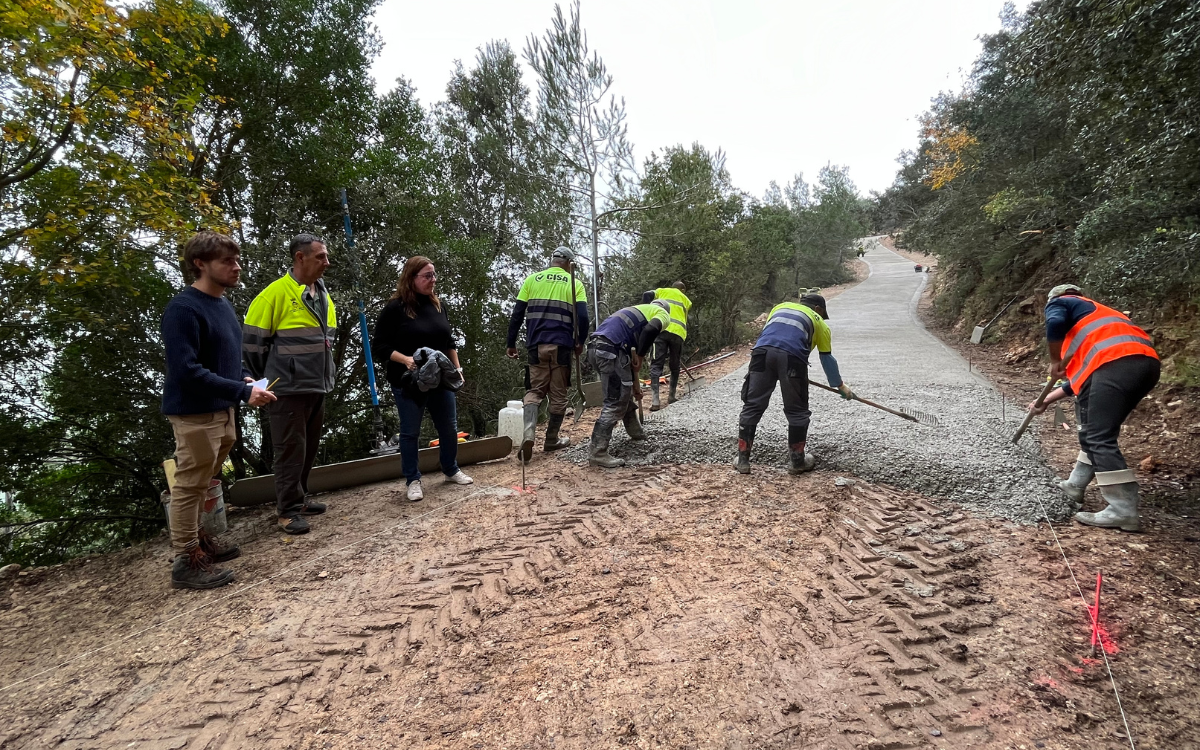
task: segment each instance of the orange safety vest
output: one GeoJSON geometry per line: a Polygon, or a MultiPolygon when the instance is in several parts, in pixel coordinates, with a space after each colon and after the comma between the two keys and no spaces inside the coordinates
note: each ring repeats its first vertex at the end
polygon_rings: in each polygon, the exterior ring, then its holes
{"type": "Polygon", "coordinates": [[[1062,358],[1067,361],[1066,375],[1073,392],[1077,394],[1095,370],[1104,364],[1127,356],[1142,355],[1159,359],[1149,335],[1130,321],[1128,317],[1118,311],[1083,297],[1079,297],[1097,306],[1094,311],[1080,320],[1068,331],[1062,345],[1062,358]]]}

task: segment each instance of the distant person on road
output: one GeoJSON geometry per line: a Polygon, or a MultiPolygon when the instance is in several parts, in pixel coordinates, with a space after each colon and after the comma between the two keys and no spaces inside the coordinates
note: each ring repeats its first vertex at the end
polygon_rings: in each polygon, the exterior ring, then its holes
{"type": "Polygon", "coordinates": [[[743,408],[739,417],[738,454],[734,468],[743,475],[751,472],[750,457],[757,427],[778,384],[782,391],[784,412],[788,423],[788,442],[792,475],[815,469],[816,458],[805,450],[811,417],[809,406],[808,363],[811,350],[815,347],[830,386],[838,389],[844,399],[854,399],[854,393],[841,378],[837,362],[831,352],[831,332],[826,321],[829,317],[824,297],[815,293],[803,293],[797,303],[782,303],[773,308],[753,350],[742,392],[743,408]]]}
{"type": "Polygon", "coordinates": [[[270,391],[250,385],[253,378],[242,368],[240,323],[231,303],[223,296],[226,289],[239,285],[241,249],[231,237],[212,232],[199,232],[184,246],[182,266],[185,280],[193,282],[168,302],[161,325],[166,357],[166,373],[161,410],[170,420],[176,441],[176,468],[169,509],[169,530],[175,556],[171,576],[173,588],[209,589],[234,581],[234,572],[214,566],[240,556],[237,546],[223,546],[200,526],[200,515],[212,479],[218,474],[236,439],[235,410],[240,401],[258,407],[277,400],[270,391]]]}
{"type": "Polygon", "coordinates": [[[328,250],[321,237],[301,233],[291,240],[288,251],[293,263],[290,271],[260,292],[249,307],[243,328],[243,356],[248,370],[256,378],[265,378],[279,398],[267,409],[273,448],[278,527],[287,534],[305,534],[311,529],[305,517],[326,513],[326,504],[307,498],[309,476],[317,455],[323,425],[325,397],[334,387],[335,371],[333,348],[337,327],[334,304],[321,278],[330,264],[328,250]]]}
{"type": "Polygon", "coordinates": [[[553,451],[570,446],[570,439],[559,435],[568,404],[572,355],[581,353],[587,336],[589,321],[585,286],[580,280],[572,280],[574,253],[566,247],[558,247],[552,254],[550,267],[526,277],[520,289],[510,319],[507,340],[507,357],[518,358],[517,339],[522,322],[526,325],[528,374],[527,391],[524,397],[524,432],[520,453],[521,461],[529,462],[533,452],[539,408],[543,399],[550,396],[549,418],[543,446],[544,451],[553,451]]]}
{"type": "Polygon", "coordinates": [[[587,341],[587,355],[589,363],[599,373],[603,395],[603,407],[594,426],[589,447],[589,464],[605,468],[624,466],[624,461],[607,453],[612,433],[618,420],[622,421],[631,440],[645,440],[645,435],[634,405],[634,394],[640,402],[641,396],[637,381],[643,358],[649,351],[658,335],[669,325],[670,318],[666,301],[623,308],[605,319],[587,341]]]}
{"type": "Polygon", "coordinates": [[[1040,407],[1031,402],[1029,410],[1040,415],[1049,405],[1074,394],[1080,449],[1072,474],[1059,484],[1069,499],[1080,505],[1087,486],[1094,477],[1108,506],[1099,512],[1077,512],[1073,518],[1084,525],[1139,531],[1139,487],[1117,444],[1122,423],[1160,379],[1160,362],[1149,335],[1120,312],[1084,297],[1079,286],[1064,284],[1050,289],[1045,315],[1052,379],[1065,379],[1065,385],[1052,391],[1040,407]]]}
{"type": "Polygon", "coordinates": [[[457,433],[456,392],[463,383],[456,342],[445,304],[436,293],[437,270],[429,258],[415,255],[407,260],[398,279],[396,290],[380,314],[376,323],[372,351],[375,361],[386,362],[386,374],[394,396],[400,419],[400,449],[403,471],[407,484],[407,500],[414,502],[424,499],[418,441],[424,415],[427,409],[438,434],[440,463],[447,484],[468,485],[474,482],[457,464],[457,433]],[[449,360],[454,377],[441,377],[436,387],[423,387],[418,378],[418,365],[421,358],[449,360]]]}
{"type": "Polygon", "coordinates": [[[669,361],[670,376],[669,380],[668,405],[677,402],[676,390],[680,376],[683,344],[687,337],[687,324],[692,302],[686,294],[686,286],[683,281],[677,281],[670,287],[660,288],[645,292],[643,296],[643,302],[664,301],[669,305],[670,323],[654,342],[651,352],[650,378],[652,401],[650,411],[657,411],[662,408],[660,397],[660,382],[664,369],[664,365],[669,361]]]}

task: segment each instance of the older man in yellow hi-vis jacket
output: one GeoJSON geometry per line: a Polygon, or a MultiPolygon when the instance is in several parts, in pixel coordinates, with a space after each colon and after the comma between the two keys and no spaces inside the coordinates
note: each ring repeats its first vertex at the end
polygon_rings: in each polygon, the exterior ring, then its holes
{"type": "Polygon", "coordinates": [[[325,395],[333,389],[335,369],[332,348],[336,331],[335,307],[321,279],[329,264],[329,253],[321,237],[300,233],[288,246],[294,264],[289,272],[263,290],[252,302],[243,325],[243,355],[246,367],[255,379],[265,378],[277,398],[268,410],[274,457],[274,473],[279,527],[288,534],[302,534],[310,531],[305,517],[325,513],[326,505],[306,498],[308,477],[316,458],[323,423],[325,395]]]}

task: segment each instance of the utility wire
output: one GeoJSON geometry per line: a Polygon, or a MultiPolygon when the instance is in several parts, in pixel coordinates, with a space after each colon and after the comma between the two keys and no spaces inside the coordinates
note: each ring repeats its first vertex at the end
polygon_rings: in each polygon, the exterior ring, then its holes
{"type": "MultiPolygon", "coordinates": [[[[1132,750],[1136,748],[1126,713],[1123,707],[1115,677],[1103,643],[1103,634],[1097,628],[1097,636],[1100,646],[1099,650],[1105,664],[1119,712],[1123,722],[1127,739],[1132,750]]],[[[1091,608],[1087,601],[1071,564],[1049,518],[1047,509],[1039,496],[1037,500],[1044,518],[1077,590],[1080,599],[1086,610],[1091,608]]],[[[1017,444],[1017,447],[1040,462],[1043,458],[1035,454],[1023,445],[1017,444]]],[[[1099,622],[1099,610],[1097,607],[1096,622],[1099,622]]]]}
{"type": "Polygon", "coordinates": [[[86,658],[109,650],[168,624],[230,600],[269,582],[355,547],[371,539],[383,536],[416,521],[447,509],[479,495],[496,490],[508,491],[507,487],[488,485],[458,499],[450,501],[419,515],[414,516],[379,531],[270,575],[256,582],[242,586],[220,597],[172,616],[166,619],[111,642],[104,646],[73,656],[54,666],[0,688],[1,694],[21,685],[39,678],[86,658]]]}

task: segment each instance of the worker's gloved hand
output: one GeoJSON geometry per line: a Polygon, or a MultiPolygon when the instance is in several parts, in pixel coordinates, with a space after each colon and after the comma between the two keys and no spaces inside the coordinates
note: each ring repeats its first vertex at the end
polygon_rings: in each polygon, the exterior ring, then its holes
{"type": "Polygon", "coordinates": [[[852,400],[855,398],[855,394],[847,384],[844,382],[839,385],[837,389],[844,400],[852,400]]]}

